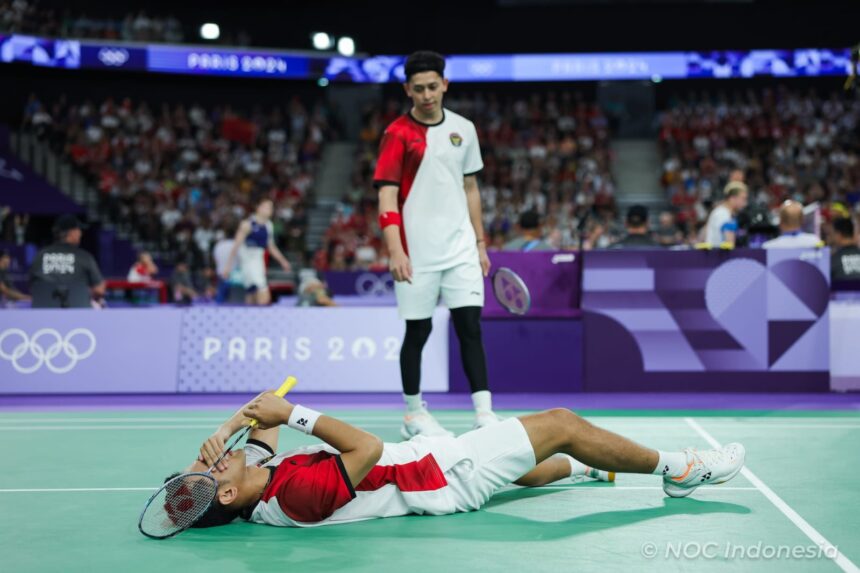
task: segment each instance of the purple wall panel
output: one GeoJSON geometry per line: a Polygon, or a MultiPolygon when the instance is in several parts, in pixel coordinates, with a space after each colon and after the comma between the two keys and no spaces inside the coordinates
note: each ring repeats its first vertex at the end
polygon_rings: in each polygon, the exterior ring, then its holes
{"type": "MultiPolygon", "coordinates": [[[[483,338],[487,361],[490,389],[495,392],[579,392],[583,390],[582,366],[583,344],[583,329],[581,320],[560,319],[536,319],[504,320],[487,319],[482,321],[483,338]]],[[[449,376],[450,392],[470,392],[469,384],[463,371],[459,344],[453,326],[449,326],[449,376]]]]}

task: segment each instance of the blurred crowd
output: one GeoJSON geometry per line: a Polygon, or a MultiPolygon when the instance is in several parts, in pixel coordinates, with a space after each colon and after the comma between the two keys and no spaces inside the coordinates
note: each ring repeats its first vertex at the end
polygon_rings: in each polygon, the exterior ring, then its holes
{"type": "Polygon", "coordinates": [[[205,108],[200,105],[156,105],[132,99],[74,102],[61,98],[49,103],[32,96],[24,113],[24,127],[40,136],[75,165],[99,189],[101,218],[134,231],[150,249],[169,254],[168,262],[185,262],[195,277],[212,268],[211,250],[217,240],[235,231],[238,222],[250,213],[252,198],[267,196],[274,201],[275,240],[286,252],[303,253],[307,223],[307,203],[322,148],[331,135],[326,108],[319,103],[309,106],[296,97],[283,106],[244,112],[226,105],[205,108]]]}
{"type": "Polygon", "coordinates": [[[774,220],[779,204],[789,199],[805,204],[820,202],[825,222],[846,214],[860,203],[860,100],[836,92],[821,96],[813,90],[801,91],[778,87],[725,94],[703,93],[676,100],[660,117],[659,143],[662,154],[662,181],[673,209],[679,230],[693,242],[700,239],[700,231],[712,207],[722,199],[721,192],[732,171],[738,171],[749,187],[751,205],[758,206],[774,220]]]}
{"type": "MultiPolygon", "coordinates": [[[[110,8],[98,14],[88,14],[69,5],[58,9],[57,3],[48,3],[35,0],[0,0],[0,33],[11,33],[28,34],[51,37],[116,40],[134,42],[181,43],[186,40],[186,33],[181,22],[172,14],[153,14],[142,9],[119,18],[108,15],[110,8]]],[[[217,39],[218,43],[237,46],[250,46],[251,36],[244,30],[240,30],[233,35],[226,34],[217,39]]]]}
{"type": "MultiPolygon", "coordinates": [[[[608,246],[624,232],[617,220],[615,188],[610,169],[612,158],[609,142],[608,121],[597,105],[589,102],[579,93],[550,91],[525,97],[516,97],[493,92],[446,97],[445,106],[473,121],[478,131],[485,168],[479,175],[484,222],[491,249],[500,249],[516,235],[520,216],[530,211],[537,214],[548,243],[559,249],[577,248],[581,240],[586,248],[608,246]]],[[[377,224],[377,194],[372,182],[379,142],[385,127],[406,111],[400,100],[390,100],[383,105],[366,110],[350,187],[338,206],[323,244],[313,260],[317,269],[387,268],[387,255],[377,224]]]]}

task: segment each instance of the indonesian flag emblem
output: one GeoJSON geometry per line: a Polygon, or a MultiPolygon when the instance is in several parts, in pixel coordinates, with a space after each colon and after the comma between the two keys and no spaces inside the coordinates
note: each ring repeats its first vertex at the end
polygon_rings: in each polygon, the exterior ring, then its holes
{"type": "Polygon", "coordinates": [[[460,147],[462,145],[463,139],[458,133],[454,132],[452,133],[451,133],[449,137],[452,144],[456,147],[460,147]]]}

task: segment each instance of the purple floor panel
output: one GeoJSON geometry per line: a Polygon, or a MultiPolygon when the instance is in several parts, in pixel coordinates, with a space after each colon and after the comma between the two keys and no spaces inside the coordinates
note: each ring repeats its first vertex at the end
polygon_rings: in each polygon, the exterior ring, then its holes
{"type": "MultiPolygon", "coordinates": [[[[537,410],[555,407],[566,407],[576,410],[761,410],[787,411],[844,410],[860,412],[860,393],[769,394],[745,393],[704,394],[700,393],[629,393],[503,394],[494,394],[494,407],[500,410],[537,410]]],[[[236,407],[251,398],[251,394],[192,394],[126,395],[74,395],[0,396],[0,411],[76,411],[118,409],[129,410],[221,409],[236,407]]],[[[402,397],[396,393],[323,394],[295,393],[295,400],[322,409],[398,409],[402,408],[402,397]]],[[[440,394],[426,394],[429,405],[435,409],[468,409],[472,407],[469,394],[440,394]]]]}

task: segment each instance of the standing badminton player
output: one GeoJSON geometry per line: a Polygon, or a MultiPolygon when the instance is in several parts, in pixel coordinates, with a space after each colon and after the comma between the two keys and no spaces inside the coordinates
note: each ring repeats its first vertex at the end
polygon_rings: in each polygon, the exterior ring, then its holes
{"type": "Polygon", "coordinates": [[[390,253],[390,265],[400,317],[406,320],[406,330],[400,354],[401,375],[407,411],[401,433],[403,437],[450,435],[428,411],[420,391],[421,353],[432,329],[431,317],[440,295],[449,309],[460,344],[463,367],[470,384],[476,415],[475,428],[499,421],[492,410],[485,356],[481,335],[480,317],[484,299],[483,277],[488,274],[490,266],[483,231],[480,196],[476,175],[483,167],[476,129],[472,122],[444,108],[443,99],[449,84],[444,77],[445,60],[435,52],[421,51],[410,55],[405,64],[405,92],[412,101],[412,109],[388,126],[382,138],[373,182],[379,191],[379,223],[390,253]]]}
{"type": "Polygon", "coordinates": [[[246,292],[246,300],[247,304],[268,305],[271,301],[271,296],[266,277],[265,252],[268,251],[271,256],[276,259],[285,271],[290,271],[291,265],[276,245],[271,220],[274,208],[272,200],[266,197],[257,202],[255,213],[240,224],[231,250],[221,278],[225,281],[229,279],[238,253],[239,267],[246,292]]]}

